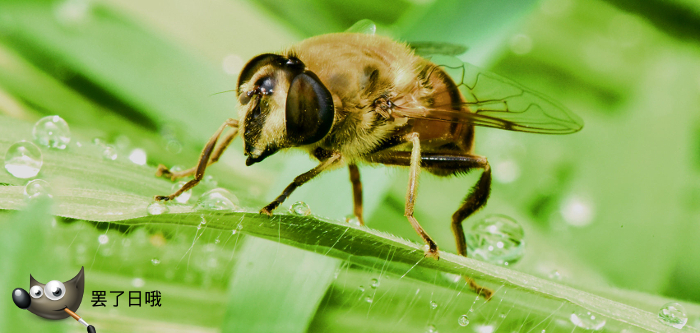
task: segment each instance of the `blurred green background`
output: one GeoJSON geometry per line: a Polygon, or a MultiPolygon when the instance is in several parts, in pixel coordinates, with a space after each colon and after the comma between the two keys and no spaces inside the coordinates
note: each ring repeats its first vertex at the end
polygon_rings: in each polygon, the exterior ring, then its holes
{"type": "MultiPolygon", "coordinates": [[[[263,52],[277,51],[312,35],[343,31],[360,19],[370,19],[378,24],[378,32],[405,41],[442,41],[468,46],[461,58],[553,97],[586,121],[582,132],[564,136],[536,135],[481,128],[477,130],[476,153],[489,157],[495,178],[488,206],[466,225],[488,214],[508,214],[524,226],[527,243],[525,257],[511,268],[546,278],[557,270],[562,283],[602,295],[621,288],[700,304],[700,43],[700,4],[694,1],[564,0],[523,1],[449,0],[238,1],[234,0],[167,1],[87,0],[44,1],[0,0],[0,114],[7,125],[11,118],[25,122],[27,129],[42,116],[57,114],[67,120],[73,134],[71,150],[99,138],[118,147],[120,162],[126,164],[133,148],[145,149],[150,173],[157,164],[192,166],[204,142],[225,119],[236,115],[234,93],[213,94],[235,88],[238,73],[248,59],[263,52]]],[[[373,307],[363,296],[377,270],[353,266],[236,233],[167,226],[131,228],[45,216],[39,213],[3,211],[0,222],[5,251],[0,256],[8,277],[0,282],[6,296],[13,287],[28,288],[26,276],[31,272],[39,281],[68,280],[84,265],[89,279],[81,315],[101,332],[232,332],[241,330],[267,332],[424,331],[447,314],[430,312],[427,304],[420,305],[429,318],[411,322],[418,303],[432,301],[439,289],[423,299],[394,295],[392,305],[373,307]],[[89,302],[91,290],[125,290],[161,290],[164,296],[162,308],[93,308],[89,302]],[[39,265],[53,256],[61,256],[57,264],[39,265]],[[100,234],[109,236],[106,243],[98,241],[100,234]]],[[[297,175],[316,165],[305,156],[281,153],[246,169],[239,139],[216,166],[207,171],[214,178],[194,192],[196,197],[213,184],[230,189],[246,207],[258,208],[272,199],[297,175]]],[[[362,166],[368,227],[420,242],[403,215],[407,170],[362,166]]],[[[449,224],[450,217],[479,174],[441,180],[424,174],[415,216],[445,251],[455,251],[449,224]]],[[[337,170],[299,189],[280,211],[295,201],[305,200],[315,214],[342,221],[353,209],[347,170],[337,170]]],[[[76,322],[46,323],[16,309],[7,296],[2,299],[0,318],[14,328],[41,327],[41,331],[82,332],[76,322]]],[[[55,191],[76,182],[74,177],[43,171],[37,178],[50,179],[55,191]]],[[[86,179],[78,187],[110,190],[129,186],[86,179]]],[[[0,182],[7,186],[22,186],[27,182],[2,171],[0,182]]],[[[149,198],[171,185],[159,180],[158,187],[132,191],[149,198]]],[[[0,136],[4,149],[15,140],[4,126],[0,136]]],[[[461,330],[454,317],[450,325],[436,326],[441,332],[461,330]]],[[[689,324],[700,326],[700,319],[691,316],[689,324]]]]}

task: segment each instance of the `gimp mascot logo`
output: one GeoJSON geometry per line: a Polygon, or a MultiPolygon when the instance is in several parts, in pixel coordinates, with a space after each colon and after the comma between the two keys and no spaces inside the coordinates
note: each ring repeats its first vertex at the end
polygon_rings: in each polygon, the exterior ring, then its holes
{"type": "Polygon", "coordinates": [[[61,282],[57,280],[52,280],[45,284],[40,283],[30,275],[30,287],[28,292],[21,288],[14,289],[12,293],[12,297],[15,304],[21,309],[25,309],[38,316],[49,319],[56,320],[66,318],[70,316],[86,326],[89,333],[95,333],[96,331],[94,327],[86,322],[79,316],[75,313],[81,304],[84,292],[85,277],[84,272],[84,267],[81,267],[80,272],[73,278],[65,282],[61,282]]]}

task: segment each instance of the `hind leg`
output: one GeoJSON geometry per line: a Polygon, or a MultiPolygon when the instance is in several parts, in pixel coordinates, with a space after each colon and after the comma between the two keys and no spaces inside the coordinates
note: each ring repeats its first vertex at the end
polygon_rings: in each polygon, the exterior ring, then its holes
{"type": "MultiPolygon", "coordinates": [[[[464,220],[485,205],[490,193],[491,177],[491,171],[488,161],[482,166],[484,170],[481,176],[470,192],[466,197],[460,207],[453,215],[451,224],[457,247],[458,254],[467,257],[467,249],[465,236],[462,224],[464,220]]],[[[465,276],[465,279],[472,289],[483,295],[488,301],[494,292],[489,289],[481,287],[471,278],[465,276]]]]}
{"type": "Polygon", "coordinates": [[[483,165],[479,166],[484,169],[483,173],[468,195],[466,196],[458,210],[452,215],[452,229],[456,242],[458,254],[465,256],[467,256],[467,252],[466,241],[462,223],[465,219],[481,208],[485,205],[490,193],[491,177],[491,172],[490,167],[487,161],[483,165]]]}

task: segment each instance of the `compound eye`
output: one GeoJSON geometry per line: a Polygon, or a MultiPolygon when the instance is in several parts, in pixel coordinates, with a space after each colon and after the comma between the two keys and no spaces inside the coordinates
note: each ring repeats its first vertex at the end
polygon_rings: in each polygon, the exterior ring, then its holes
{"type": "Polygon", "coordinates": [[[65,295],[66,289],[63,283],[59,281],[55,280],[51,280],[53,281],[48,282],[45,287],[46,297],[50,299],[55,301],[60,299],[65,295]]]}
{"type": "Polygon", "coordinates": [[[29,293],[32,298],[40,298],[44,293],[44,291],[41,286],[37,285],[36,285],[32,287],[31,286],[29,293]]]}
{"type": "Polygon", "coordinates": [[[319,141],[330,132],[333,123],[334,115],[334,109],[332,97],[329,91],[315,74],[311,72],[306,72],[296,76],[291,83],[287,96],[286,103],[286,113],[285,117],[287,134],[288,139],[295,145],[304,145],[314,143],[319,141]]]}

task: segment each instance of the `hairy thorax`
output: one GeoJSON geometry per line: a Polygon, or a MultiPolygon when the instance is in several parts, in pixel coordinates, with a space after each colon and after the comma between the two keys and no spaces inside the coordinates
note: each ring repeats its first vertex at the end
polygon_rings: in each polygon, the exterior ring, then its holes
{"type": "Polygon", "coordinates": [[[342,153],[347,161],[356,161],[367,155],[386,148],[402,149],[402,136],[418,131],[427,148],[448,145],[454,141],[465,141],[465,136],[471,137],[472,128],[456,129],[453,124],[394,117],[391,111],[397,108],[421,108],[430,107],[441,99],[449,99],[448,104],[455,104],[455,109],[460,109],[461,96],[450,78],[436,66],[424,59],[415,55],[406,45],[381,36],[358,34],[331,34],[308,39],[286,51],[285,55],[297,57],[307,65],[310,70],[316,73],[333,95],[336,117],[331,131],[322,141],[307,149],[312,152],[319,148],[342,153]]]}

